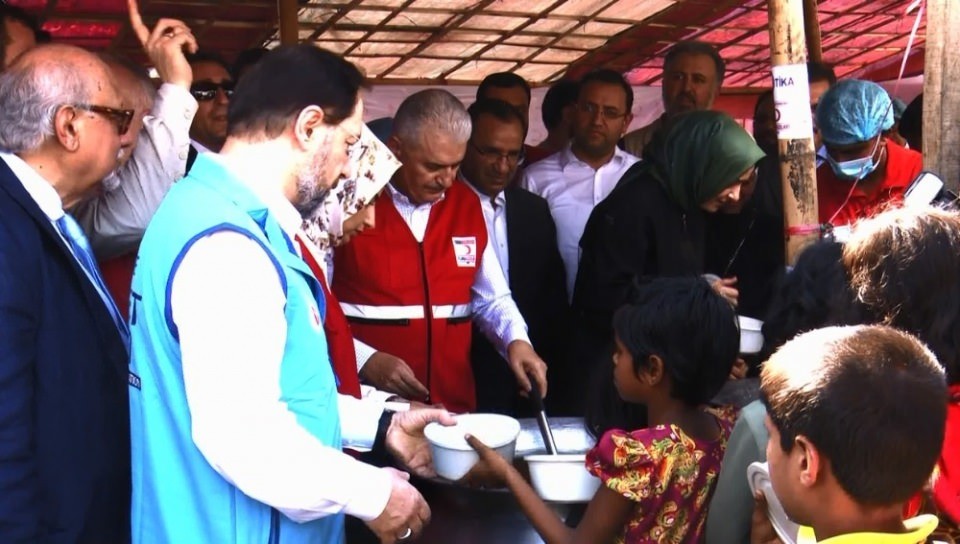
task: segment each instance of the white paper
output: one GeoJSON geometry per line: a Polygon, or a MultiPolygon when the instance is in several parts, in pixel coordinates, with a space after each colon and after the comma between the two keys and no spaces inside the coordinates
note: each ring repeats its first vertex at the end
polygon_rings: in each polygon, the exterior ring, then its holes
{"type": "Polygon", "coordinates": [[[773,66],[774,97],[776,112],[778,139],[802,139],[812,137],[813,129],[807,68],[805,64],[773,66]]]}

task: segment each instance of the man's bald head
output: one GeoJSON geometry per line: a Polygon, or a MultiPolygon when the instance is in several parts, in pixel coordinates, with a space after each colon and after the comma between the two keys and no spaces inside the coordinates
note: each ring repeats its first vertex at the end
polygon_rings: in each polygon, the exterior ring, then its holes
{"type": "Polygon", "coordinates": [[[125,118],[122,103],[107,65],[93,54],[73,46],[52,44],[37,47],[24,53],[0,77],[0,150],[18,154],[34,167],[42,166],[45,178],[56,186],[66,205],[68,197],[76,199],[85,194],[116,167],[121,143],[121,131],[125,118]]]}

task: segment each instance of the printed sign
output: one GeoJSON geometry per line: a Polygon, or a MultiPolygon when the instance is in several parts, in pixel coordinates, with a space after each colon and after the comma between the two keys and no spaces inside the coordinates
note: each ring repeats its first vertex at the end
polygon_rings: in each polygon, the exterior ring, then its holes
{"type": "Polygon", "coordinates": [[[802,139],[812,137],[813,131],[812,114],[810,110],[810,101],[807,68],[805,64],[773,66],[774,99],[776,110],[777,130],[779,139],[802,139]]]}
{"type": "Polygon", "coordinates": [[[477,265],[477,243],[475,237],[453,237],[452,239],[457,265],[459,267],[468,267],[475,268],[477,265]]]}

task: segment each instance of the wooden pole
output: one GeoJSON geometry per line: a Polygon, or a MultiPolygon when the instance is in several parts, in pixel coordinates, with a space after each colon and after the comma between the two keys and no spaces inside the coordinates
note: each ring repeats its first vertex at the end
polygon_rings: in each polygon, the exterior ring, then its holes
{"type": "Polygon", "coordinates": [[[278,14],[280,38],[281,45],[296,45],[299,41],[299,23],[298,16],[299,8],[297,0],[278,0],[278,14]]]}
{"type": "Polygon", "coordinates": [[[777,110],[777,125],[785,223],[785,243],[787,264],[792,264],[805,246],[819,238],[815,151],[813,141],[813,128],[809,105],[809,86],[807,73],[803,0],[768,0],[768,14],[775,102],[777,110]]]}
{"type": "Polygon", "coordinates": [[[956,36],[960,35],[960,3],[955,0],[927,0],[924,84],[923,113],[923,142],[924,168],[938,174],[949,189],[957,192],[960,181],[960,87],[956,83],[960,78],[960,64],[956,50],[956,36]]]}
{"type": "Polygon", "coordinates": [[[822,45],[822,41],[819,21],[817,0],[804,0],[803,4],[805,35],[808,57],[810,61],[821,63],[823,62],[822,45]]]}

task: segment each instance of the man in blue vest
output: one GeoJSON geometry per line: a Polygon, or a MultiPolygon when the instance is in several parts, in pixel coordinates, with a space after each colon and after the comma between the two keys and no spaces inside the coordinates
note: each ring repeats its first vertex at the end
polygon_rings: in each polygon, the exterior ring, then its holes
{"type": "Polygon", "coordinates": [[[374,450],[385,448],[410,470],[427,477],[433,472],[422,430],[428,421],[453,422],[443,410],[425,410],[381,417],[381,409],[356,400],[347,410],[337,393],[322,326],[325,310],[322,288],[297,251],[296,237],[303,218],[320,203],[336,180],[347,173],[348,156],[360,140],[363,106],[359,93],[364,81],[356,67],[330,52],[306,45],[275,49],[247,73],[232,98],[228,118],[228,136],[220,154],[201,154],[187,177],[174,186],[150,223],[141,245],[131,292],[132,357],[130,378],[133,490],[133,543],[342,543],[344,514],[363,519],[382,542],[391,543],[415,537],[429,518],[429,508],[403,472],[364,464],[339,451],[344,442],[357,447],[357,437],[367,436],[374,450]]]}

